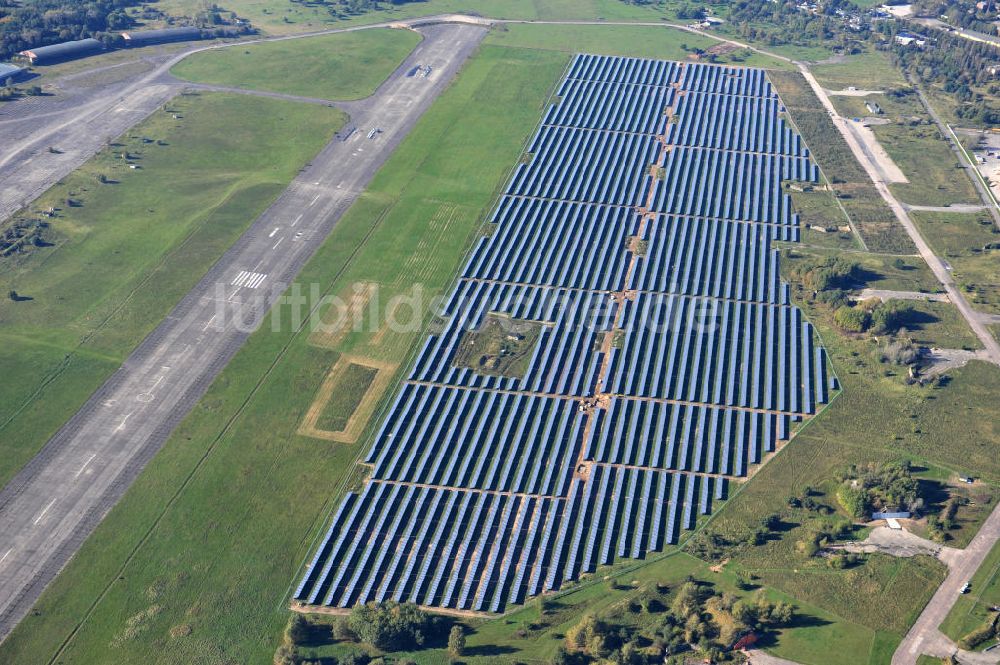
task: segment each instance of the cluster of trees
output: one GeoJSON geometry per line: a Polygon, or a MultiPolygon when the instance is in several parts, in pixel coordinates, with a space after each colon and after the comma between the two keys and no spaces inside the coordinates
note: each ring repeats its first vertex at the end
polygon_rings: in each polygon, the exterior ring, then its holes
{"type": "Polygon", "coordinates": [[[847,513],[857,519],[865,519],[873,512],[892,512],[902,510],[916,512],[924,507],[924,499],[921,495],[919,482],[912,475],[911,467],[907,461],[879,465],[872,463],[852,466],[839,477],[840,483],[837,493],[838,500],[847,513]]]}
{"type": "Polygon", "coordinates": [[[857,286],[862,279],[862,271],[860,265],[855,261],[840,257],[831,256],[823,258],[819,258],[814,261],[802,261],[796,264],[792,270],[792,274],[800,280],[805,288],[815,292],[830,291],[843,291],[857,286]]]}
{"type": "Polygon", "coordinates": [[[853,305],[845,304],[838,307],[834,313],[834,319],[837,325],[849,332],[872,332],[876,334],[890,334],[899,331],[905,324],[912,314],[912,309],[900,301],[891,300],[884,302],[876,298],[853,305]]]}
{"type": "Polygon", "coordinates": [[[724,652],[728,650],[744,635],[790,624],[794,619],[794,610],[788,603],[768,601],[762,589],[749,599],[741,599],[727,593],[719,593],[709,586],[690,580],[679,587],[668,608],[658,601],[641,603],[640,611],[655,616],[653,622],[643,622],[646,628],[638,629],[631,626],[615,625],[592,616],[585,617],[565,634],[565,648],[556,659],[555,665],[598,660],[619,665],[637,665],[692,649],[703,653],[714,662],[722,661],[724,652]]]}
{"type": "Polygon", "coordinates": [[[424,612],[412,604],[388,601],[381,603],[372,602],[364,605],[358,605],[353,608],[348,623],[353,634],[360,640],[384,651],[410,650],[420,648],[444,630],[445,626],[441,618],[424,612]]]}
{"type": "MultiPolygon", "coordinates": [[[[338,619],[332,626],[332,638],[339,642],[361,642],[386,652],[419,649],[433,643],[442,643],[446,633],[449,654],[456,659],[465,653],[465,633],[460,625],[453,625],[444,618],[426,613],[413,604],[387,601],[382,603],[373,602],[355,606],[349,616],[338,619]]],[[[312,643],[316,627],[303,615],[294,612],[290,618],[285,631],[283,643],[278,647],[274,657],[274,665],[312,665],[311,661],[301,655],[300,649],[312,643]]],[[[380,659],[373,660],[366,652],[355,649],[341,654],[334,665],[385,665],[380,659]]]]}
{"type": "Polygon", "coordinates": [[[0,0],[0,60],[6,59],[22,50],[55,43],[88,37],[99,37],[108,31],[122,30],[131,26],[132,22],[125,10],[141,4],[141,0],[38,0],[22,3],[11,0],[0,0]]]}

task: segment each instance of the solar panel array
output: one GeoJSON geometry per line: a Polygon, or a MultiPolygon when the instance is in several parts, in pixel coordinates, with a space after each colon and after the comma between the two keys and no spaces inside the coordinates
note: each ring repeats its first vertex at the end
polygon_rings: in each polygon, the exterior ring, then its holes
{"type": "Polygon", "coordinates": [[[824,353],[780,278],[774,240],[797,241],[798,221],[780,184],[785,179],[816,180],[817,171],[804,144],[783,120],[780,102],[762,70],[628,58],[576,55],[552,105],[494,211],[490,232],[477,241],[443,309],[441,329],[428,336],[389,408],[364,461],[372,468],[370,481],[344,498],[294,594],[303,603],[347,608],[362,601],[393,599],[424,605],[496,612],[623,557],[641,558],[674,542],[727,495],[727,488],[788,438],[791,422],[814,413],[827,400],[830,382],[824,353]],[[454,358],[466,335],[495,314],[537,323],[539,332],[522,375],[500,377],[457,365],[454,358]]]}

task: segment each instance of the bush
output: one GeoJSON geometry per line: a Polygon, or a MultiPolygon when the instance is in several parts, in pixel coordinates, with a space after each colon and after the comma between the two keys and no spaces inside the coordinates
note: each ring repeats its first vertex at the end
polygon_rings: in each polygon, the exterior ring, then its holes
{"type": "Polygon", "coordinates": [[[860,489],[851,486],[847,484],[843,484],[838,489],[836,494],[838,501],[844,509],[852,518],[861,519],[866,516],[867,506],[867,501],[865,493],[860,489]]]}
{"type": "Polygon", "coordinates": [[[338,665],[368,665],[371,659],[368,654],[360,650],[352,649],[338,657],[338,665]]]}
{"type": "Polygon", "coordinates": [[[273,660],[274,665],[298,665],[299,657],[296,646],[284,645],[279,646],[274,655],[273,660]]]}
{"type": "Polygon", "coordinates": [[[834,319],[837,325],[843,329],[850,332],[863,332],[868,329],[871,323],[871,315],[866,311],[859,308],[847,306],[841,306],[834,312],[834,319]]]}

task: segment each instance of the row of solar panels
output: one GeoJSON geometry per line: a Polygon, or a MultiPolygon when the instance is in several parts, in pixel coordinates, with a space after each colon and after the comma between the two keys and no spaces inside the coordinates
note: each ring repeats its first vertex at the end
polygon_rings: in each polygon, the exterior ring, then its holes
{"type": "Polygon", "coordinates": [[[637,205],[644,201],[649,189],[648,178],[643,177],[657,158],[658,144],[652,136],[564,127],[546,126],[539,131],[529,150],[532,156],[530,164],[519,164],[505,193],[509,194],[554,199],[623,205],[637,205]]]}
{"type": "Polygon", "coordinates": [[[628,239],[637,233],[639,217],[631,208],[589,205],[559,201],[504,197],[492,218],[496,226],[491,235],[480,239],[473,249],[462,273],[463,278],[537,284],[594,290],[620,290],[624,284],[631,254],[627,249],[628,239]]]}
{"type": "Polygon", "coordinates": [[[594,420],[584,449],[586,458],[602,462],[659,469],[689,471],[740,477],[746,475],[749,464],[759,464],[764,454],[775,451],[777,442],[788,438],[790,417],[786,415],[697,404],[681,404],[615,397],[606,408],[598,408],[593,415],[594,420]]]}
{"type": "Polygon", "coordinates": [[[772,153],[805,158],[809,153],[804,143],[778,114],[780,103],[775,97],[745,97],[703,93],[689,93],[679,97],[674,114],[674,121],[669,124],[666,134],[667,143],[680,145],[717,148],[727,150],[772,153]]]}
{"type": "Polygon", "coordinates": [[[640,294],[636,301],[626,302],[622,328],[624,333],[620,348],[612,348],[602,390],[609,393],[800,413],[815,413],[817,402],[825,402],[827,396],[826,359],[820,347],[814,344],[814,330],[796,307],[756,303],[732,302],[700,297],[640,294]]]}
{"type": "Polygon", "coordinates": [[[782,191],[781,180],[791,180],[815,182],[818,178],[818,169],[808,158],[678,147],[665,152],[660,164],[664,171],[655,181],[651,210],[656,212],[787,225],[798,225],[797,215],[793,214],[790,197],[782,191]]]}
{"type": "Polygon", "coordinates": [[[668,118],[664,112],[674,101],[674,90],[670,88],[660,88],[623,83],[596,81],[567,81],[560,92],[561,98],[559,103],[550,106],[543,119],[543,125],[557,125],[645,134],[663,134],[668,118]]]}
{"type": "Polygon", "coordinates": [[[777,97],[764,71],[759,69],[724,66],[696,63],[680,63],[649,59],[583,54],[577,54],[573,59],[568,69],[566,80],[559,89],[559,96],[574,80],[618,82],[651,86],[670,87],[686,91],[717,93],[732,96],[777,97]]]}
{"type": "Polygon", "coordinates": [[[642,238],[647,243],[644,255],[637,261],[635,271],[630,275],[627,288],[631,290],[711,296],[716,298],[789,304],[788,286],[780,282],[777,251],[770,248],[773,239],[792,240],[794,236],[787,227],[781,227],[690,217],[658,216],[645,229],[642,238]]]}
{"type": "Polygon", "coordinates": [[[637,236],[639,216],[630,208],[508,197],[503,197],[492,220],[496,225],[491,234],[478,240],[461,275],[469,279],[609,291],[624,289],[713,296],[719,298],[789,304],[788,288],[779,281],[777,252],[770,247],[772,240],[795,241],[799,236],[797,227],[763,225],[727,220],[658,215],[647,224],[641,236],[637,236]],[[634,237],[645,242],[635,269],[626,281],[626,272],[633,254],[628,245],[634,237]]]}
{"type": "Polygon", "coordinates": [[[371,480],[359,494],[349,493],[340,506],[293,597],[307,603],[348,608],[358,602],[393,599],[425,605],[501,612],[508,603],[521,603],[526,596],[557,588],[565,581],[620,556],[640,557],[676,541],[681,528],[693,528],[697,514],[710,512],[712,498],[724,496],[725,480],[685,474],[611,468],[594,465],[589,482],[572,481],[568,499],[408,485],[371,480]]]}
{"type": "Polygon", "coordinates": [[[365,459],[373,468],[372,477],[425,484],[550,495],[565,496],[583,434],[585,419],[577,401],[563,399],[450,387],[406,384],[400,392],[365,459]]]}

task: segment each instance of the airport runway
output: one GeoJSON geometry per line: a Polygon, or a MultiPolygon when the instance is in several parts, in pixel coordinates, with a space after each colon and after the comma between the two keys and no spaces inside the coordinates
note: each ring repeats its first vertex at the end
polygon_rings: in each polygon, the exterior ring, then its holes
{"type": "MultiPolygon", "coordinates": [[[[444,90],[487,32],[483,28],[459,23],[420,26],[425,38],[397,71],[369,99],[342,105],[352,115],[348,126],[327,145],[127,360],[122,367],[0,492],[0,639],[7,635],[141,471],[245,341],[249,330],[256,326],[336,224],[339,219],[431,103],[444,90]],[[418,64],[432,67],[430,76],[407,76],[418,64]],[[374,126],[383,132],[367,138],[374,126]]],[[[156,82],[146,92],[154,109],[162,92],[156,82]]],[[[134,112],[140,114],[148,107],[142,103],[134,112]]]]}

